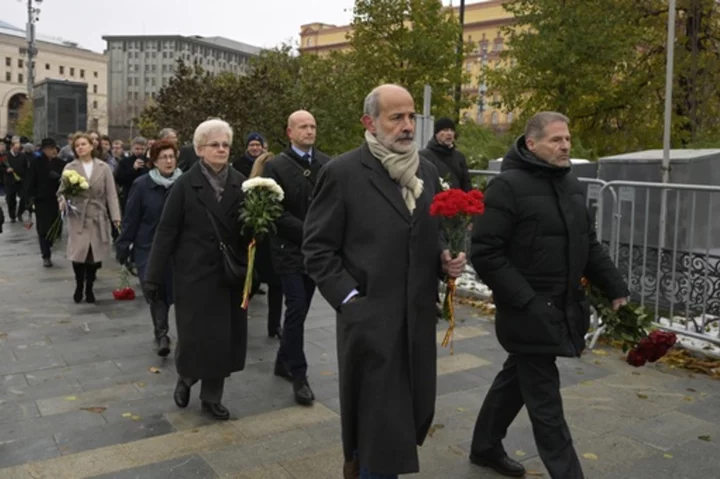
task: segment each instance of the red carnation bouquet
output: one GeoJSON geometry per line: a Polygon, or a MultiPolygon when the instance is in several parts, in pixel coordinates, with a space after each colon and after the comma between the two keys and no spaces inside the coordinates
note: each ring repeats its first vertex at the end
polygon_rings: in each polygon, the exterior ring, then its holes
{"type": "Polygon", "coordinates": [[[127,267],[123,265],[120,272],[118,288],[113,291],[113,296],[115,300],[135,300],[135,293],[129,282],[130,273],[127,267]]]}
{"type": "MultiPolygon", "coordinates": [[[[447,189],[436,194],[430,207],[430,214],[441,218],[441,226],[445,234],[452,257],[457,257],[461,252],[465,252],[467,233],[473,216],[484,214],[484,194],[478,190],[473,190],[466,192],[460,189],[447,189]]],[[[454,299],[456,288],[456,282],[455,278],[446,277],[446,291],[442,311],[443,318],[450,324],[441,345],[445,347],[451,342],[455,324],[454,315],[454,299]]]]}
{"type": "Polygon", "coordinates": [[[636,367],[640,367],[646,364],[646,362],[655,362],[667,354],[667,353],[675,344],[677,340],[677,336],[673,333],[659,330],[654,330],[647,336],[641,339],[637,345],[627,354],[627,363],[636,367]]]}

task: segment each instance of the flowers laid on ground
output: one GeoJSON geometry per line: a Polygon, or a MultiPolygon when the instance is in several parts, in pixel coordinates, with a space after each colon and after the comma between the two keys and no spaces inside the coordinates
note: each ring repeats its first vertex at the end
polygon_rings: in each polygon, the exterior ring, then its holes
{"type": "Polygon", "coordinates": [[[596,287],[583,278],[581,282],[586,289],[591,304],[601,318],[605,329],[603,335],[612,342],[620,342],[623,352],[627,353],[626,360],[629,364],[639,368],[649,362],[655,362],[664,356],[675,345],[677,338],[675,334],[657,329],[653,324],[654,318],[645,311],[644,307],[631,304],[623,306],[617,311],[613,311],[611,301],[596,287]]]}
{"type": "Polygon", "coordinates": [[[120,271],[118,288],[113,291],[113,296],[115,300],[134,300],[136,295],[134,290],[130,285],[129,279],[130,275],[128,268],[124,264],[120,271]]]}
{"type": "Polygon", "coordinates": [[[272,178],[254,177],[243,182],[242,187],[245,197],[240,213],[240,219],[243,223],[242,234],[249,234],[252,238],[248,246],[248,260],[247,273],[244,288],[242,306],[244,310],[248,308],[253,276],[254,262],[257,242],[270,233],[274,233],[276,229],[275,222],[283,212],[282,202],[284,198],[284,193],[282,189],[272,178]]]}
{"type": "MultiPolygon", "coordinates": [[[[451,254],[453,258],[458,256],[461,252],[465,252],[466,246],[467,232],[473,216],[484,214],[484,195],[478,190],[473,190],[466,192],[460,189],[449,188],[436,194],[430,207],[430,214],[441,218],[441,226],[451,254]]],[[[444,348],[451,342],[455,324],[454,315],[454,299],[456,287],[456,282],[455,278],[446,277],[446,292],[442,309],[442,316],[449,324],[448,328],[442,343],[444,348]]]]}

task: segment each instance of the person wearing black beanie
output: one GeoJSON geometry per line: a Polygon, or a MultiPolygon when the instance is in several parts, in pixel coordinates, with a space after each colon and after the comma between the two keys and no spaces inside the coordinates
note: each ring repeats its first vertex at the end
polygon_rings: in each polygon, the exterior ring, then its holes
{"type": "Polygon", "coordinates": [[[456,188],[468,191],[473,188],[465,155],[456,149],[455,144],[457,136],[455,123],[452,119],[443,117],[435,121],[434,128],[434,136],[428,143],[425,149],[420,151],[420,155],[433,162],[440,174],[440,178],[449,184],[451,188],[456,188]]]}
{"type": "Polygon", "coordinates": [[[248,136],[245,143],[246,148],[244,154],[233,162],[233,167],[238,171],[242,173],[246,178],[250,178],[252,169],[255,159],[264,153],[265,140],[261,134],[256,132],[252,132],[248,136]]]}

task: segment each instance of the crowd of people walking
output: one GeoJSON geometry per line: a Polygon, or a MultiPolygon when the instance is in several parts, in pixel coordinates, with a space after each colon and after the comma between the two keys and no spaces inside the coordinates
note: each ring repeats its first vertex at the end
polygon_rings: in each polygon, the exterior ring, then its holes
{"type": "MultiPolygon", "coordinates": [[[[114,251],[119,264],[135,266],[152,322],[157,355],[167,356],[174,346],[178,376],[173,399],[180,409],[189,406],[192,387],[200,381],[201,410],[221,421],[232,415],[222,402],[225,378],[245,368],[248,336],[248,312],[241,306],[243,286],[228,276],[228,262],[247,271],[246,250],[249,242],[240,214],[245,197],[243,181],[260,176],[272,179],[284,190],[283,213],[275,223],[276,231],[258,245],[255,274],[268,290],[267,336],[280,339],[273,373],[291,384],[296,403],[308,407],[314,402],[304,347],[304,329],[316,289],[336,311],[344,478],[389,479],[420,470],[417,446],[422,445],[433,422],[436,393],[436,305],[439,279],[459,277],[467,266],[464,252],[452,258],[439,220],[428,208],[444,183],[467,192],[473,187],[464,156],[455,148],[455,123],[449,119],[439,119],[428,147],[420,151],[415,144],[415,101],[407,90],[399,85],[381,85],[367,95],[363,108],[364,138],[358,138],[358,148],[332,159],[315,148],[319,128],[311,112],[299,110],[287,118],[288,148],[274,156],[260,132],[249,133],[240,156],[230,158],[236,132],[222,119],[209,119],[198,126],[190,144],[178,148],[177,132],[167,127],[155,139],[135,138],[126,154],[123,143],[93,132],[72,134],[62,149],[48,138],[26,152],[19,139],[13,138],[8,151],[0,150],[0,175],[4,182],[10,222],[24,221],[24,214],[34,212],[43,265],[50,268],[58,217],[67,230],[67,252],[76,278],[72,301],[94,303],[96,272],[114,251]],[[75,171],[89,186],[74,197],[63,195],[63,174],[75,171]],[[174,305],[178,343],[170,344],[170,306],[174,305]]],[[[492,289],[497,307],[496,333],[509,355],[481,407],[472,439],[470,462],[512,477],[523,477],[526,469],[506,453],[501,442],[521,407],[527,407],[541,459],[554,479],[584,478],[564,416],[556,358],[581,355],[590,312],[580,278],[585,277],[606,292],[616,310],[626,303],[627,286],[596,237],[579,181],[571,174],[569,119],[555,112],[541,112],[532,117],[502,164],[502,173],[485,189],[485,213],[474,221],[469,259],[481,279],[492,289]]]]}

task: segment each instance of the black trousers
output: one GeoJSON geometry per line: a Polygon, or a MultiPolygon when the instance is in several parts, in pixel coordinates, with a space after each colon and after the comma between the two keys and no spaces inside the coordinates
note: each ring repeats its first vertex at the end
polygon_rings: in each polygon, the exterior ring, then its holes
{"type": "Polygon", "coordinates": [[[305,379],[307,375],[307,363],[304,351],[304,326],[315,289],[315,285],[311,278],[304,274],[299,273],[281,276],[282,292],[285,296],[285,304],[286,308],[282,339],[277,358],[277,362],[285,362],[294,378],[305,379]]]}
{"type": "Polygon", "coordinates": [[[18,218],[26,211],[25,204],[25,200],[23,192],[23,187],[22,183],[15,182],[15,183],[6,185],[6,200],[8,208],[8,212],[11,220],[18,218]],[[19,205],[18,202],[18,196],[19,198],[19,205]]]}
{"type": "Polygon", "coordinates": [[[199,381],[201,382],[201,386],[200,399],[208,403],[218,404],[221,403],[224,390],[224,378],[203,378],[199,379],[195,378],[189,378],[181,377],[181,380],[189,387],[191,387],[199,381]]]}
{"type": "Polygon", "coordinates": [[[268,311],[267,325],[269,334],[275,333],[280,327],[282,319],[282,312],[283,292],[281,284],[268,284],[268,291],[267,295],[268,311]]]}
{"type": "Polygon", "coordinates": [[[573,445],[569,428],[565,420],[562,403],[559,374],[554,356],[536,356],[510,355],[495,379],[486,397],[478,416],[473,436],[471,451],[477,455],[492,455],[505,453],[501,442],[507,434],[507,430],[521,409],[525,404],[531,421],[536,445],[542,461],[553,479],[584,479],[580,463],[573,445]]]}

